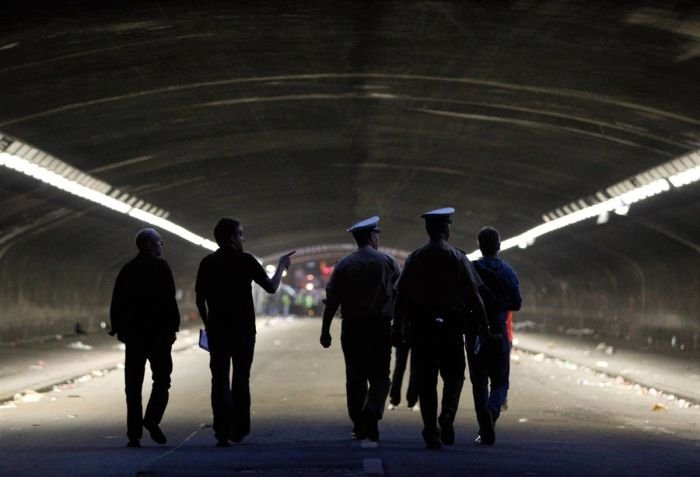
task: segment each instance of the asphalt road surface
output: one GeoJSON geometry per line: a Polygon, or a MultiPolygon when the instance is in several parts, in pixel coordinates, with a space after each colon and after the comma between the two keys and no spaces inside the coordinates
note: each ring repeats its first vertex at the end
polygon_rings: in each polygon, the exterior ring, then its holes
{"type": "Polygon", "coordinates": [[[421,436],[420,413],[401,406],[384,414],[378,444],[350,440],[350,425],[345,408],[344,371],[337,320],[333,326],[333,346],[325,351],[318,343],[320,319],[273,319],[260,321],[256,353],[252,374],[252,432],[243,442],[228,448],[216,448],[210,422],[208,354],[194,346],[193,334],[187,337],[193,344],[175,353],[171,399],[161,427],[170,439],[165,446],[151,442],[146,432],[140,449],[126,448],[123,379],[122,371],[96,372],[77,382],[0,406],[0,476],[352,476],[375,475],[404,476],[603,476],[644,475],[681,477],[700,475],[700,408],[666,400],[653,392],[566,362],[520,352],[513,355],[509,407],[498,424],[496,446],[485,448],[472,444],[477,430],[467,378],[456,423],[456,444],[438,451],[425,449],[421,436]]]}

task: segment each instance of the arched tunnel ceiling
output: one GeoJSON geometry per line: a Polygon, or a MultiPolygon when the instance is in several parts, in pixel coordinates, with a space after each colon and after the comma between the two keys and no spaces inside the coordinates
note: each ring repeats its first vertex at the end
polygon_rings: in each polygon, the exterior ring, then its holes
{"type": "MultiPolygon", "coordinates": [[[[444,204],[456,207],[452,242],[471,251],[478,228],[490,223],[508,237],[541,223],[542,214],[700,147],[700,6],[691,1],[667,2],[663,8],[647,2],[520,1],[504,2],[87,2],[59,2],[43,9],[25,6],[8,7],[0,33],[0,131],[33,145],[114,186],[171,212],[170,219],[206,237],[219,216],[240,216],[246,228],[249,248],[259,256],[310,245],[348,242],[343,228],[356,219],[375,214],[382,216],[383,245],[409,251],[425,241],[418,213],[444,204]]],[[[99,277],[107,288],[115,270],[132,252],[131,240],[140,223],[51,189],[3,168],[0,186],[0,268],[16,294],[23,287],[16,275],[40,261],[57,263],[22,280],[54,280],[66,273],[99,277]]],[[[583,270],[582,275],[617,274],[616,259],[653,276],[663,259],[647,256],[652,250],[668,250],[686,264],[699,264],[698,187],[691,186],[597,229],[592,222],[558,233],[527,250],[510,252],[509,259],[532,277],[583,270]]],[[[174,238],[169,243],[170,261],[188,278],[204,252],[174,238]]]]}

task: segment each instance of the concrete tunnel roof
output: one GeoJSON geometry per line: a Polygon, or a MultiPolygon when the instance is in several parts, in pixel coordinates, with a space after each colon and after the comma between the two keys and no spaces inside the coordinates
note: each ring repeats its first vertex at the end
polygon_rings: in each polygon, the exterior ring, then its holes
{"type": "MultiPolygon", "coordinates": [[[[521,1],[505,2],[225,2],[60,2],[52,7],[10,6],[0,31],[0,133],[20,139],[129,194],[170,212],[170,219],[206,237],[220,216],[238,216],[246,227],[247,248],[261,257],[294,248],[350,242],[344,228],[360,218],[380,214],[383,246],[412,251],[426,239],[419,213],[445,205],[456,207],[451,242],[470,252],[475,246],[475,234],[482,225],[495,225],[506,239],[541,223],[543,214],[700,148],[700,7],[693,2],[668,2],[664,8],[645,2],[521,1]]],[[[31,310],[37,320],[51,320],[58,303],[64,316],[82,310],[82,298],[102,308],[117,269],[133,252],[133,235],[142,224],[0,167],[0,274],[7,313],[31,310]],[[38,291],[57,283],[64,283],[69,291],[38,291]],[[80,295],[98,286],[95,299],[80,295]]],[[[673,296],[686,296],[680,310],[663,301],[657,308],[686,324],[699,322],[686,293],[699,284],[699,187],[690,186],[643,203],[599,227],[593,219],[538,240],[532,248],[507,252],[529,291],[550,289],[564,277],[581,281],[589,294],[599,285],[623,301],[632,293],[650,307],[648,295],[663,297],[662,283],[674,283],[673,296]]],[[[205,251],[166,234],[166,253],[184,288],[190,288],[195,268],[205,251]]]]}

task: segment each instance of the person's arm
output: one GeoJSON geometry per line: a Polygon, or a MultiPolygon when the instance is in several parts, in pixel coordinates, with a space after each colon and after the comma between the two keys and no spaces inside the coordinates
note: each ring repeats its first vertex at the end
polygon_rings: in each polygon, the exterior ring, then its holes
{"type": "Polygon", "coordinates": [[[290,252],[290,253],[280,256],[277,267],[273,276],[272,277],[268,277],[261,265],[255,261],[259,269],[254,276],[254,281],[260,285],[264,290],[271,294],[276,292],[281,282],[283,272],[291,265],[291,256],[296,252],[294,251],[290,252]]]}
{"type": "Polygon", "coordinates": [[[334,302],[329,302],[327,301],[324,309],[323,316],[321,333],[320,340],[320,344],[325,348],[330,347],[332,342],[332,338],[330,334],[330,328],[332,321],[339,306],[334,302]]]}
{"type": "Polygon", "coordinates": [[[206,285],[205,282],[206,278],[205,263],[203,260],[200,264],[197,274],[195,285],[195,300],[198,311],[204,326],[208,331],[209,320],[205,292],[206,285]]]}
{"type": "Polygon", "coordinates": [[[325,305],[323,314],[320,340],[320,344],[325,348],[331,347],[332,339],[330,333],[330,329],[332,321],[336,313],[340,306],[341,301],[338,294],[340,289],[339,282],[339,276],[340,274],[337,264],[330,278],[326,288],[326,298],[324,301],[325,305]]]}
{"type": "Polygon", "coordinates": [[[208,312],[205,299],[200,293],[196,293],[196,305],[200,316],[204,325],[205,329],[208,329],[208,323],[209,325],[208,316],[208,312]]]}
{"type": "Polygon", "coordinates": [[[483,286],[483,282],[474,268],[471,262],[466,259],[465,264],[466,264],[467,276],[469,284],[465,288],[466,293],[465,300],[467,304],[471,304],[473,312],[477,314],[476,319],[479,326],[485,331],[487,335],[491,336],[491,332],[487,314],[485,308],[483,301],[478,291],[479,287],[483,286]]]}
{"type": "Polygon", "coordinates": [[[509,280],[509,286],[511,291],[510,296],[510,301],[508,309],[512,311],[517,311],[521,309],[522,299],[520,289],[519,281],[515,272],[511,270],[508,276],[509,280]]]}
{"type": "Polygon", "coordinates": [[[164,279],[166,287],[166,292],[167,294],[165,298],[167,301],[165,310],[168,310],[168,319],[170,323],[171,329],[167,331],[177,332],[179,331],[180,321],[180,314],[176,299],[176,289],[172,271],[168,263],[163,259],[163,263],[165,271],[164,279]]]}
{"type": "Polygon", "coordinates": [[[118,334],[123,324],[127,297],[125,297],[126,291],[125,287],[126,283],[125,276],[125,269],[122,267],[115,281],[110,308],[110,328],[109,335],[114,336],[118,334]]]}
{"type": "Polygon", "coordinates": [[[412,344],[413,338],[411,317],[410,313],[412,305],[412,293],[415,288],[415,276],[414,267],[412,264],[412,254],[406,258],[399,279],[396,284],[395,321],[393,328],[396,334],[393,338],[394,341],[403,344],[412,344]]]}

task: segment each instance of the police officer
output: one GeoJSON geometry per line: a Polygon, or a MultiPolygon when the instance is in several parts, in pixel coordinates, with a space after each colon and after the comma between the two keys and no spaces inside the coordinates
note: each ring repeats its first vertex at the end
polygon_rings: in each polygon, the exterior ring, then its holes
{"type": "Polygon", "coordinates": [[[455,439],[453,424],[457,410],[464,379],[465,364],[464,345],[464,333],[470,310],[474,310],[474,319],[487,326],[483,304],[476,290],[481,282],[466,256],[448,243],[451,219],[454,209],[447,207],[422,214],[429,239],[428,243],[411,253],[407,259],[398,285],[395,328],[412,345],[411,364],[417,380],[421,414],[424,427],[422,433],[428,449],[439,449],[443,444],[452,445],[455,439]],[[437,385],[438,373],[443,379],[443,393],[440,413],[438,418],[437,385]]]}
{"type": "Polygon", "coordinates": [[[374,216],[357,223],[346,230],[353,235],[358,247],[356,251],[342,258],[335,266],[326,289],[326,304],[324,310],[320,343],[325,349],[331,345],[330,325],[336,312],[340,307],[342,320],[341,331],[341,343],[345,361],[347,404],[349,416],[353,423],[352,437],[356,439],[367,438],[376,442],[379,438],[378,421],[381,419],[390,384],[391,336],[391,324],[394,308],[394,288],[400,274],[400,269],[394,257],[378,251],[379,217],[374,216]]]}
{"type": "Polygon", "coordinates": [[[213,416],[213,427],[218,447],[229,447],[229,441],[239,443],[250,433],[250,412],[251,400],[249,382],[254,353],[256,332],[254,307],[250,283],[254,281],[269,293],[274,293],[279,287],[283,271],[290,266],[292,253],[280,256],[275,274],[270,278],[255,257],[243,250],[244,232],[241,222],[237,219],[225,217],[219,220],[214,229],[214,235],[219,248],[202,259],[198,270],[195,288],[197,307],[208,334],[210,357],[210,368],[212,376],[211,397],[213,416]]]}
{"type": "Polygon", "coordinates": [[[159,233],[150,227],[139,231],[136,237],[136,245],[139,251],[136,257],[123,266],[116,279],[110,309],[111,335],[116,335],[125,345],[125,389],[127,405],[127,427],[128,447],[139,447],[144,427],[148,430],[152,439],[159,444],[164,444],[168,441],[159,426],[167,405],[173,365],[171,351],[179,327],[180,317],[175,297],[175,287],[172,272],[167,262],[161,258],[163,242],[159,233]],[[150,363],[153,383],[145,414],[142,414],[142,390],[146,361],[150,363]]]}
{"type": "Polygon", "coordinates": [[[519,310],[522,302],[518,277],[512,268],[504,261],[497,256],[500,246],[500,237],[498,231],[491,227],[485,227],[478,233],[477,240],[483,257],[472,263],[484,284],[478,289],[485,306],[493,335],[491,339],[482,340],[480,336],[471,333],[467,333],[467,352],[475,409],[479,426],[479,434],[476,439],[476,444],[491,445],[495,443],[495,424],[506,401],[509,384],[510,350],[509,333],[507,322],[509,312],[519,310]]]}

